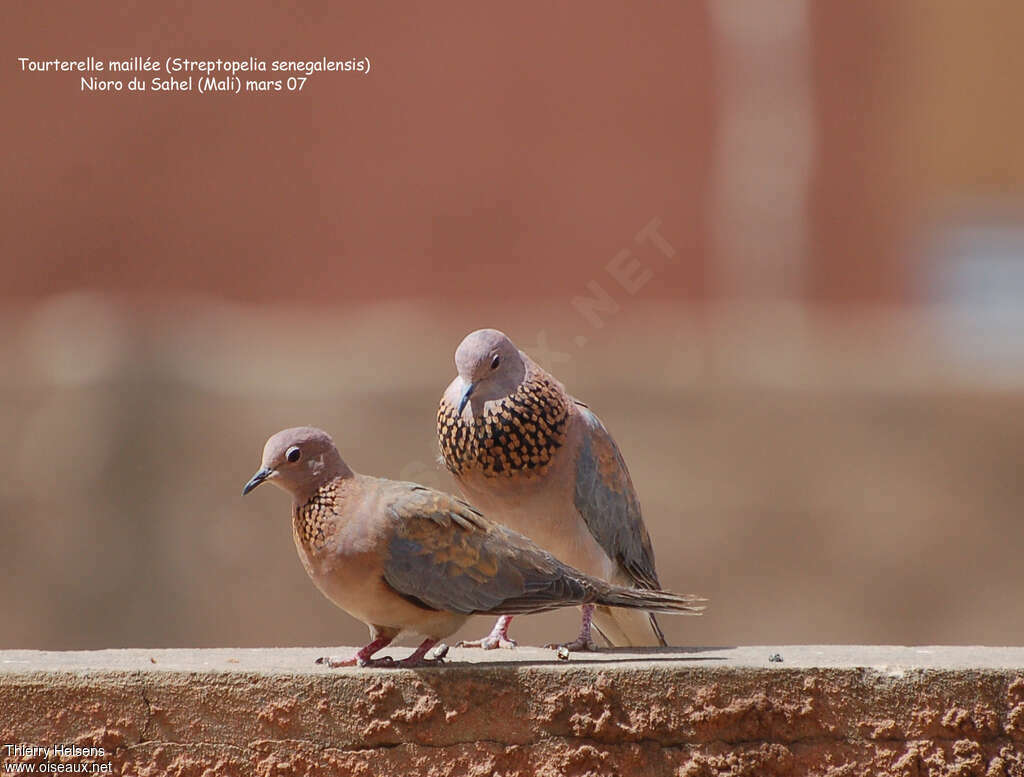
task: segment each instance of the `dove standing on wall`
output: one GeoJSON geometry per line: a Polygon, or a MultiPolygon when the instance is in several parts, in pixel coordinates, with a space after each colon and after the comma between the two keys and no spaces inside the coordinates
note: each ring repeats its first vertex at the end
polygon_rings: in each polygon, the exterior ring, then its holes
{"type": "Polygon", "coordinates": [[[344,463],[328,433],[312,427],[297,427],[276,433],[265,444],[261,467],[243,488],[243,496],[267,480],[291,494],[293,538],[304,567],[316,586],[332,602],[370,627],[371,641],[349,658],[327,657],[317,660],[330,666],[417,666],[439,662],[425,656],[440,640],[457,630],[471,614],[510,614],[540,612],[564,606],[590,603],[684,613],[696,610],[694,598],[661,591],[636,590],[612,585],[574,570],[517,533],[486,519],[481,513],[458,498],[415,484],[356,474],[344,463]],[[373,655],[405,631],[426,637],[408,658],[398,661],[373,655]]]}
{"type": "MultiPolygon", "coordinates": [[[[516,347],[506,335],[494,329],[482,329],[467,335],[454,354],[458,374],[442,395],[436,425],[443,459],[469,500],[496,521],[526,535],[557,558],[587,574],[622,586],[660,589],[651,543],[631,479],[619,448],[598,417],[586,405],[570,396],[561,384],[516,347]]],[[[654,614],[616,609],[590,603],[584,605],[579,636],[565,647],[577,650],[595,649],[591,623],[612,646],[657,646],[667,644],[654,614]]],[[[511,615],[501,617],[488,637],[464,645],[491,648],[516,644],[507,636],[511,615]]]]}

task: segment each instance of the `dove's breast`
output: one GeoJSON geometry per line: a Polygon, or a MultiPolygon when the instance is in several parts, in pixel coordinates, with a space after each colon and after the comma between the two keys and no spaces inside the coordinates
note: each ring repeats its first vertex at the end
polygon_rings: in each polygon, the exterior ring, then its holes
{"type": "Polygon", "coordinates": [[[494,404],[500,407],[469,421],[457,416],[453,407],[447,413],[443,402],[439,418],[439,436],[444,460],[470,502],[489,518],[525,535],[564,562],[588,574],[608,580],[617,567],[596,540],[575,508],[573,494],[580,431],[578,419],[559,390],[555,397],[540,388],[522,396],[519,391],[494,404]]]}
{"type": "Polygon", "coordinates": [[[469,410],[459,414],[456,407],[446,398],[442,398],[437,416],[437,431],[442,457],[448,469],[460,480],[468,477],[520,483],[543,477],[552,466],[566,440],[569,418],[569,402],[558,385],[544,375],[534,375],[524,382],[510,395],[485,403],[482,414],[474,417],[469,410]]]}
{"type": "Polygon", "coordinates": [[[334,604],[352,616],[366,623],[439,638],[451,634],[466,620],[466,616],[427,608],[399,594],[385,582],[381,571],[388,553],[389,524],[380,518],[385,512],[376,497],[372,484],[361,489],[360,498],[352,498],[346,491],[346,483],[335,481],[322,486],[305,504],[296,507],[293,513],[293,538],[302,564],[315,586],[334,604]]]}

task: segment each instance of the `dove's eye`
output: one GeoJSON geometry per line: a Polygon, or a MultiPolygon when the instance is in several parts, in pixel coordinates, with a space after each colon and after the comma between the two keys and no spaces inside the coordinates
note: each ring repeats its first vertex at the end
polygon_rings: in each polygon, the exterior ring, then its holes
{"type": "Polygon", "coordinates": [[[496,369],[499,365],[500,361],[500,357],[497,355],[495,355],[492,360],[490,366],[492,370],[496,369]]]}
{"type": "Polygon", "coordinates": [[[298,461],[301,456],[301,452],[298,446],[291,446],[286,452],[285,456],[287,461],[293,463],[298,461]]]}

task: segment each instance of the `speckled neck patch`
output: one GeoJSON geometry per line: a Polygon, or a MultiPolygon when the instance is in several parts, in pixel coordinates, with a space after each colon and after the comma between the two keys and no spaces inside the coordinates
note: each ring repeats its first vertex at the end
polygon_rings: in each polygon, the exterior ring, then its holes
{"type": "Polygon", "coordinates": [[[565,442],[569,408],[568,400],[558,386],[544,374],[536,374],[521,384],[515,392],[496,403],[490,403],[484,414],[467,423],[458,414],[456,408],[442,399],[438,413],[438,435],[443,458],[447,467],[454,475],[459,476],[476,471],[488,477],[543,474],[549,467],[555,453],[565,442]]]}
{"type": "Polygon", "coordinates": [[[293,528],[296,535],[306,545],[315,550],[323,548],[332,532],[329,527],[335,514],[337,501],[339,494],[339,481],[335,479],[319,487],[317,491],[307,502],[296,509],[293,521],[293,528]]]}

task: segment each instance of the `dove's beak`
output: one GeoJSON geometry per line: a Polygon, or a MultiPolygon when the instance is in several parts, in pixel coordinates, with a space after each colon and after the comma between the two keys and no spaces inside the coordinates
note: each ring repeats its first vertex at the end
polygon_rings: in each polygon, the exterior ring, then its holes
{"type": "Polygon", "coordinates": [[[263,467],[252,476],[243,489],[242,494],[243,496],[247,494],[273,475],[276,474],[275,470],[267,467],[263,467]]]}
{"type": "Polygon", "coordinates": [[[476,383],[470,383],[466,385],[460,398],[458,409],[458,415],[461,415],[472,394],[476,387],[476,383]]]}

